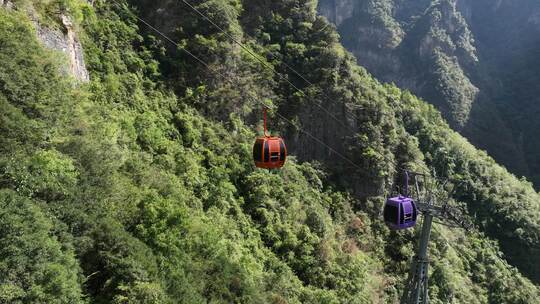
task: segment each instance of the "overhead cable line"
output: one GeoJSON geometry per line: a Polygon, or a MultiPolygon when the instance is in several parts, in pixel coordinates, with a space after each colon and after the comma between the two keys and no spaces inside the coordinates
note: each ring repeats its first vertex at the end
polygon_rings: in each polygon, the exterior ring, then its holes
{"type": "MultiPolygon", "coordinates": [[[[255,59],[263,65],[263,67],[267,69],[286,82],[293,88],[307,98],[309,96],[301,89],[284,76],[275,70],[274,67],[267,62],[261,59],[259,55],[254,52],[236,38],[215,22],[208,16],[192,5],[186,0],[180,0],[205,20],[211,24],[244,50],[255,59]]],[[[326,109],[314,98],[316,102],[313,103],[325,112],[329,116],[336,121],[340,125],[354,134],[357,132],[345,124],[338,118],[326,109]]],[[[316,85],[310,81],[298,71],[286,63],[282,62],[283,65],[308,84],[308,88],[316,85]]],[[[376,151],[374,152],[394,166],[399,168],[399,165],[394,161],[385,157],[382,153],[376,151]]],[[[329,96],[322,91],[320,92],[326,99],[331,100],[329,96]]],[[[245,33],[244,33],[249,39],[255,40],[254,38],[245,33]]],[[[347,109],[346,104],[344,104],[346,113],[347,109]]],[[[320,98],[318,101],[322,101],[320,98]]]]}
{"type": "MultiPolygon", "coordinates": [[[[286,82],[298,92],[302,94],[303,96],[308,97],[308,95],[301,89],[284,76],[275,70],[273,66],[269,64],[265,61],[261,59],[259,55],[254,52],[220,26],[209,17],[185,0],[181,1],[188,6],[200,16],[211,24],[244,50],[255,59],[263,65],[267,69],[277,76],[282,80],[286,82]]],[[[351,130],[349,126],[345,125],[341,120],[331,113],[321,105],[315,102],[315,105],[319,107],[338,123],[345,128],[351,130]]],[[[315,85],[285,62],[282,62],[283,65],[289,69],[296,75],[309,84],[310,87],[315,85]]],[[[327,99],[331,99],[322,92],[321,92],[327,99]]],[[[248,38],[254,39],[247,34],[245,34],[248,38]]]]}
{"type": "MultiPolygon", "coordinates": [[[[234,86],[234,83],[230,82],[230,79],[220,72],[213,68],[207,63],[202,59],[197,56],[188,50],[184,48],[178,43],[140,17],[135,14],[128,9],[128,12],[135,18],[144,24],[157,33],[165,39],[177,47],[196,60],[212,72],[217,74],[234,86]]],[[[302,128],[302,127],[292,121],[281,114],[277,111],[275,111],[275,114],[311,138],[315,141],[329,149],[332,152],[338,156],[358,169],[362,170],[363,168],[333,148],[326,144],[326,143],[302,128]]],[[[274,110],[275,109],[263,103],[256,98],[248,95],[255,103],[257,103],[268,109],[274,110]]],[[[114,0],[112,1],[119,6],[119,3],[114,0]]]]}

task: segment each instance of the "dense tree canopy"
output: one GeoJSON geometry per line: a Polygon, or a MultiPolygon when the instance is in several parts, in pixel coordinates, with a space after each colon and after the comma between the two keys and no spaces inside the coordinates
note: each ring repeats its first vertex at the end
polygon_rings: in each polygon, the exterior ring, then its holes
{"type": "Polygon", "coordinates": [[[399,175],[399,165],[421,170],[435,169],[442,176],[464,181],[455,198],[467,204],[470,214],[476,214],[476,228],[467,233],[437,225],[433,234],[431,303],[537,303],[540,296],[537,286],[528,279],[538,279],[539,217],[539,196],[527,182],[515,178],[448,128],[438,112],[406,91],[376,82],[338,43],[337,34],[325,19],[316,15],[314,1],[188,1],[215,20],[228,34],[215,30],[185,6],[164,1],[94,1],[92,7],[84,1],[64,1],[16,1],[13,9],[0,8],[0,271],[0,302],[20,303],[397,303],[416,244],[415,231],[390,232],[381,221],[380,212],[385,195],[390,193],[399,175]],[[62,27],[53,11],[75,15],[77,33],[82,41],[91,81],[85,84],[75,83],[63,74],[61,55],[40,46],[30,14],[39,14],[40,26],[62,27]],[[285,135],[292,156],[281,171],[256,170],[251,159],[251,147],[259,122],[259,99],[277,106],[275,111],[295,124],[291,125],[273,113],[272,132],[285,135]],[[177,47],[168,44],[133,16],[138,13],[180,43],[177,47]],[[315,145],[299,128],[315,136],[356,163],[352,168],[325,147],[315,145]],[[183,47],[201,58],[220,73],[213,73],[182,51],[183,47]],[[233,42],[240,39],[259,59],[253,58],[233,42]],[[304,94],[295,92],[285,78],[304,90],[304,94]],[[262,68],[260,60],[276,72],[262,68]],[[289,68],[302,73],[309,83],[289,68]],[[337,123],[328,113],[343,121],[337,123]]]}

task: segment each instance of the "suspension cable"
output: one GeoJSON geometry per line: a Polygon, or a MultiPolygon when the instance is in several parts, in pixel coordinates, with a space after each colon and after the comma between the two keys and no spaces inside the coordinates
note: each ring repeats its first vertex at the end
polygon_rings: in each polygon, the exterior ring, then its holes
{"type": "Polygon", "coordinates": [[[267,109],[268,108],[264,107],[264,135],[265,137],[269,136],[267,134],[267,109]]]}
{"type": "MultiPolygon", "coordinates": [[[[214,73],[218,74],[226,81],[233,85],[235,84],[229,81],[231,80],[220,72],[210,67],[210,65],[200,58],[191,52],[180,46],[180,44],[176,42],[169,37],[168,36],[128,9],[127,11],[135,18],[144,24],[174,45],[199,62],[209,70],[214,73]]],[[[305,130],[300,126],[284,116],[277,111],[274,113],[297,129],[328,149],[336,155],[360,170],[363,170],[363,168],[350,159],[339,152],[309,132],[305,130]]],[[[274,109],[269,106],[263,103],[256,98],[249,95],[247,96],[255,102],[261,104],[265,109],[274,109]]],[[[115,0],[111,1],[116,4],[121,8],[119,3],[115,0]]]]}
{"type": "MultiPolygon", "coordinates": [[[[276,71],[273,66],[272,66],[265,61],[261,59],[259,55],[254,52],[216,23],[209,17],[198,9],[185,0],[182,0],[182,2],[211,24],[244,50],[255,59],[262,64],[262,66],[270,71],[277,76],[282,80],[286,82],[298,92],[302,94],[303,96],[308,97],[308,95],[301,89],[284,76],[276,71]]],[[[352,131],[350,127],[345,124],[321,105],[316,102],[314,104],[325,112],[339,124],[343,127],[352,131]]],[[[315,85],[307,79],[301,74],[294,69],[286,63],[282,61],[282,64],[307,83],[311,86],[315,85]]],[[[326,98],[330,100],[328,96],[321,91],[321,92],[326,98]]],[[[254,39],[247,34],[245,34],[248,38],[254,39]]]]}
{"type": "MultiPolygon", "coordinates": [[[[273,66],[260,58],[261,57],[245,45],[215,22],[208,16],[192,5],[186,0],[180,0],[205,20],[211,24],[244,50],[255,59],[262,64],[262,66],[277,76],[282,80],[286,82],[299,93],[308,98],[308,95],[301,89],[284,76],[275,70],[273,66]]],[[[322,110],[340,125],[354,134],[357,132],[347,125],[341,120],[331,113],[315,100],[314,104],[322,110]]],[[[285,62],[282,62],[283,65],[308,84],[308,88],[315,85],[299,72],[285,62]]],[[[387,159],[382,153],[375,151],[376,155],[377,154],[394,166],[398,167],[397,163],[391,159],[387,159]]],[[[328,100],[332,99],[322,91],[320,93],[328,100]]],[[[254,38],[245,33],[243,34],[254,41],[254,38]]],[[[348,113],[346,104],[344,104],[344,110],[348,113]]]]}

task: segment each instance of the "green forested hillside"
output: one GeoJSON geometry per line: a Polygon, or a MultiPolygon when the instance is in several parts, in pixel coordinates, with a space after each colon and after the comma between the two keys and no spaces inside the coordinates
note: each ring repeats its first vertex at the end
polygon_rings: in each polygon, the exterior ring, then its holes
{"type": "Polygon", "coordinates": [[[479,148],[484,149],[500,163],[517,175],[525,176],[540,190],[540,142],[537,133],[539,126],[538,72],[540,68],[538,52],[540,45],[540,2],[533,0],[409,0],[320,0],[318,6],[320,13],[328,17],[337,27],[344,46],[356,56],[359,62],[381,81],[392,82],[413,92],[438,108],[453,127],[479,148]]]}
{"type": "Polygon", "coordinates": [[[380,213],[384,199],[399,178],[399,167],[429,171],[461,182],[455,198],[466,204],[476,227],[468,232],[436,225],[431,246],[431,303],[539,303],[539,267],[540,197],[528,182],[514,177],[448,127],[436,110],[407,92],[377,82],[338,44],[338,36],[325,19],[316,15],[316,1],[209,0],[188,2],[217,22],[228,34],[217,30],[180,2],[160,1],[77,1],[19,1],[0,10],[0,303],[397,303],[416,244],[415,231],[391,232],[382,224],[380,213]],[[36,37],[36,25],[61,29],[60,14],[70,15],[83,45],[91,82],[81,84],[62,73],[67,58],[45,48],[36,37]],[[250,148],[260,127],[260,100],[277,107],[272,115],[272,131],[285,136],[291,156],[282,170],[270,172],[253,167],[250,148]],[[178,47],[171,45],[135,18],[136,13],[178,42],[178,47]],[[326,147],[318,145],[302,130],[320,139],[355,163],[353,168],[326,147]],[[261,55],[257,61],[231,40],[242,40],[251,51],[261,55]],[[202,58],[212,70],[187,55],[183,48],[202,58]],[[260,60],[273,67],[277,75],[261,67],[260,60]],[[298,94],[284,78],[306,91],[298,94]],[[313,86],[286,67],[299,71],[313,86]],[[328,112],[347,125],[342,127],[328,112]]]}

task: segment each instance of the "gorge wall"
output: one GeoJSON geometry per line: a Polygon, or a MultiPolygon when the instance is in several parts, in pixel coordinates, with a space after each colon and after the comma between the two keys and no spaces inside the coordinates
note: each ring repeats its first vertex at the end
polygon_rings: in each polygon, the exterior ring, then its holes
{"type": "Polygon", "coordinates": [[[487,150],[489,154],[517,175],[526,176],[539,187],[540,181],[540,140],[535,134],[539,126],[536,116],[540,113],[539,90],[535,84],[539,78],[540,64],[538,57],[540,42],[540,4],[534,1],[522,0],[518,1],[420,0],[409,1],[393,0],[376,1],[370,0],[321,0],[318,11],[336,25],[346,48],[355,54],[359,63],[384,82],[392,82],[419,95],[442,111],[452,127],[464,135],[479,148],[487,150]]]}

